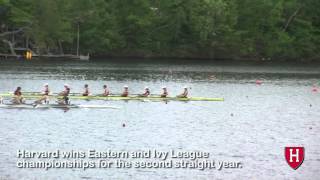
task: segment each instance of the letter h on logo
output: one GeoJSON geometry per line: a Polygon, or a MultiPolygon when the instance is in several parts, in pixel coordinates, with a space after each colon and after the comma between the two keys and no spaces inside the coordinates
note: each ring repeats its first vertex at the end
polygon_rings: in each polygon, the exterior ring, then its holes
{"type": "Polygon", "coordinates": [[[295,170],[300,167],[303,162],[304,158],[304,147],[285,147],[285,157],[287,162],[289,166],[295,170]]]}

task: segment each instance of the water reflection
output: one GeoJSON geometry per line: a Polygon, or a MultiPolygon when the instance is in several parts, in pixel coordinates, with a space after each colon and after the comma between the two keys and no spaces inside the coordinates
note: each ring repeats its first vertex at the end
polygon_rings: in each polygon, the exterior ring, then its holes
{"type": "Polygon", "coordinates": [[[280,63],[268,64],[261,64],[251,63],[244,65],[243,63],[235,62],[226,63],[216,62],[209,62],[205,61],[201,63],[196,63],[200,61],[186,61],[178,60],[171,62],[160,60],[146,60],[142,61],[134,60],[117,60],[85,62],[65,61],[37,61],[23,62],[19,61],[7,62],[9,61],[0,62],[0,68],[1,78],[40,79],[59,79],[90,80],[117,80],[121,81],[128,80],[154,81],[158,80],[169,81],[181,81],[185,80],[211,82],[211,81],[234,80],[247,80],[264,79],[268,80],[281,79],[320,79],[320,64],[309,65],[289,64],[284,68],[280,63]]]}

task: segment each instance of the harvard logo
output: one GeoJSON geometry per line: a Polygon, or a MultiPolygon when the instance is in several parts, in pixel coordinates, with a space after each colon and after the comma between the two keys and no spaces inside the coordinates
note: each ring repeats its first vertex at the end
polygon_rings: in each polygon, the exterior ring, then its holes
{"type": "Polygon", "coordinates": [[[300,167],[304,160],[304,147],[285,147],[285,156],[286,160],[290,167],[294,169],[295,170],[300,167]]]}

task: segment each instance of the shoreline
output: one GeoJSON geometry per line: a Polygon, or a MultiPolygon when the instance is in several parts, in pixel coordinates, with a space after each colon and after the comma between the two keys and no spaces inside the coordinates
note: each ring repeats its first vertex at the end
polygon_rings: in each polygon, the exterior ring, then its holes
{"type": "MultiPolygon", "coordinates": [[[[153,56],[125,55],[100,55],[92,54],[94,55],[90,55],[90,60],[87,60],[88,61],[100,61],[108,59],[115,60],[124,60],[122,59],[131,60],[164,60],[168,61],[168,60],[172,61],[177,60],[198,60],[202,62],[211,61],[224,62],[222,61],[229,62],[233,62],[231,61],[238,62],[296,62],[305,63],[320,62],[320,59],[316,60],[317,59],[287,59],[279,58],[275,59],[267,58],[240,57],[234,57],[230,58],[224,57],[217,58],[190,56],[153,56]]],[[[76,55],[66,54],[63,55],[59,54],[54,54],[52,55],[37,55],[32,58],[32,60],[50,59],[55,60],[64,60],[83,61],[87,61],[85,60],[78,59],[76,55]]],[[[3,54],[0,53],[0,60],[26,60],[24,56],[23,55],[19,55],[3,54]]]]}

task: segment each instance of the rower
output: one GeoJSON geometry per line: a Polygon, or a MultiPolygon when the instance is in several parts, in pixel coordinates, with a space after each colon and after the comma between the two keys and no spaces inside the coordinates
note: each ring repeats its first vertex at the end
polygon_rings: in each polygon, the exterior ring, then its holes
{"type": "Polygon", "coordinates": [[[81,95],[85,96],[89,96],[90,94],[89,88],[87,83],[86,85],[85,83],[84,88],[84,93],[81,95]]]}
{"type": "Polygon", "coordinates": [[[110,92],[108,88],[107,89],[107,85],[103,85],[103,92],[102,96],[109,96],[110,92]]]}
{"type": "Polygon", "coordinates": [[[166,87],[162,87],[163,91],[161,95],[159,95],[163,98],[166,98],[168,96],[168,92],[166,87]]]}
{"type": "Polygon", "coordinates": [[[44,87],[41,94],[43,96],[34,102],[36,104],[41,104],[43,100],[44,102],[44,103],[48,104],[49,102],[49,97],[50,91],[48,83],[46,83],[42,86],[44,87]]]}
{"type": "Polygon", "coordinates": [[[140,97],[148,97],[150,94],[150,89],[148,87],[145,87],[144,91],[145,90],[143,94],[137,95],[140,97]]]}
{"type": "Polygon", "coordinates": [[[124,86],[124,90],[121,95],[121,97],[128,97],[129,93],[128,86],[124,86]]]}
{"type": "Polygon", "coordinates": [[[21,87],[17,87],[17,88],[14,92],[14,96],[12,100],[13,103],[16,104],[23,104],[24,102],[24,98],[22,96],[21,87]]]}
{"type": "Polygon", "coordinates": [[[176,97],[180,98],[187,98],[188,94],[188,88],[186,87],[184,87],[184,92],[176,97]]]}
{"type": "Polygon", "coordinates": [[[3,104],[3,97],[0,96],[0,104],[3,104]]]}
{"type": "Polygon", "coordinates": [[[59,104],[63,104],[66,105],[70,103],[69,101],[69,97],[68,97],[70,92],[70,88],[69,85],[65,84],[64,87],[65,88],[64,91],[63,90],[60,94],[59,92],[59,96],[62,96],[62,100],[61,98],[58,102],[59,104]]]}

